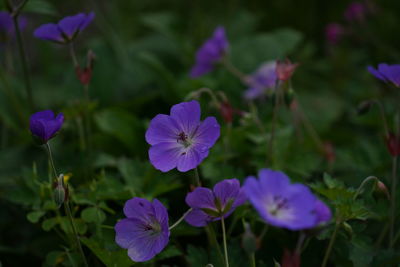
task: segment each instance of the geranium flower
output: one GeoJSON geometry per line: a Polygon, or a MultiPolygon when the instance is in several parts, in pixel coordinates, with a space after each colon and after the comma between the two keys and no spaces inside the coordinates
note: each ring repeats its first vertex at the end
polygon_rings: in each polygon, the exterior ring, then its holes
{"type": "Polygon", "coordinates": [[[258,98],[264,95],[268,91],[274,89],[277,78],[276,71],[276,61],[271,61],[265,63],[261,65],[257,71],[248,77],[248,82],[247,82],[250,87],[245,91],[244,96],[245,98],[250,100],[258,98]]]}
{"type": "Polygon", "coordinates": [[[44,110],[46,111],[41,111],[34,114],[30,116],[30,130],[33,136],[42,144],[46,143],[52,138],[53,138],[60,129],[64,121],[64,115],[60,112],[56,117],[52,110],[44,110]]]}
{"type": "Polygon", "coordinates": [[[195,168],[208,156],[209,150],[214,144],[219,137],[220,133],[220,126],[215,117],[207,117],[204,121],[200,121],[200,106],[198,102],[194,100],[193,101],[180,103],[173,106],[170,111],[170,115],[160,114],[155,117],[151,120],[150,124],[145,136],[147,142],[152,145],[149,151],[149,156],[151,164],[157,169],[166,172],[176,167],[179,171],[184,172],[195,168]]]}
{"type": "Polygon", "coordinates": [[[311,228],[316,226],[323,221],[325,221],[328,217],[325,207],[321,207],[320,203],[307,186],[300,184],[290,184],[290,180],[284,173],[267,169],[262,169],[259,173],[259,177],[258,181],[255,177],[248,177],[245,182],[243,187],[247,197],[262,218],[268,223],[275,226],[285,228],[292,230],[299,230],[311,228]]]}
{"type": "Polygon", "coordinates": [[[215,64],[222,59],[225,54],[228,47],[228,39],[227,41],[224,27],[220,26],[215,29],[213,36],[207,40],[205,42],[196,53],[196,63],[192,68],[190,74],[191,77],[194,78],[201,76],[209,72],[213,69],[215,64]]]}
{"type": "Polygon", "coordinates": [[[390,65],[389,65],[385,63],[382,63],[378,65],[378,70],[371,66],[368,66],[367,70],[377,78],[385,82],[392,82],[395,86],[400,87],[400,64],[390,65]]]}
{"type": "Polygon", "coordinates": [[[216,184],[212,190],[204,187],[196,187],[194,191],[190,193],[186,196],[186,203],[193,209],[185,218],[186,222],[193,226],[201,227],[206,225],[210,222],[220,220],[222,216],[225,218],[229,216],[237,207],[243,204],[246,200],[245,194],[240,187],[240,182],[236,179],[226,179],[216,184]]]}
{"type": "Polygon", "coordinates": [[[116,237],[115,239],[117,244],[123,248],[128,250],[128,255],[133,261],[138,262],[148,261],[163,250],[168,243],[170,232],[168,222],[168,214],[167,210],[162,203],[155,199],[151,202],[145,199],[136,197],[126,201],[124,208],[124,213],[127,218],[121,220],[115,225],[116,237]]]}
{"type": "Polygon", "coordinates": [[[81,13],[72,16],[68,16],[59,21],[57,24],[53,23],[44,24],[37,28],[34,32],[34,36],[39,39],[51,41],[58,43],[68,43],[75,39],[77,35],[87,27],[95,17],[94,11],[87,14],[81,13]]]}

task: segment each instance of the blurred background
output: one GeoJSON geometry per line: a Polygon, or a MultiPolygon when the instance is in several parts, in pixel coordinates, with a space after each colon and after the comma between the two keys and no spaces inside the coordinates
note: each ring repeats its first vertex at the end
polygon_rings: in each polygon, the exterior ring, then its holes
{"type": "MultiPolygon", "coordinates": [[[[131,266],[125,252],[115,245],[113,226],[122,216],[123,202],[134,196],[162,199],[169,208],[171,222],[175,221],[187,208],[183,200],[194,173],[180,173],[175,170],[165,174],[154,169],[148,161],[144,134],[150,119],[159,113],[168,114],[171,105],[184,101],[193,92],[204,87],[224,92],[231,106],[249,115],[236,115],[229,127],[207,94],[201,96],[202,118],[212,115],[217,117],[222,126],[221,138],[201,167],[201,173],[206,185],[212,186],[219,180],[236,177],[241,180],[265,167],[265,138],[251,119],[253,112],[242,96],[247,86],[222,67],[198,79],[190,79],[189,74],[197,50],[219,24],[225,27],[229,43],[229,57],[236,68],[247,74],[254,72],[263,62],[287,58],[300,64],[291,81],[291,86],[309,122],[328,151],[321,153],[312,134],[303,127],[298,133],[295,126],[296,112],[289,105],[282,113],[276,139],[274,160],[270,167],[283,170],[295,181],[311,183],[320,181],[326,172],[351,187],[357,187],[366,176],[375,175],[385,182],[389,181],[391,160],[385,146],[382,122],[377,108],[363,116],[357,115],[357,107],[363,100],[378,99],[383,103],[391,128],[395,118],[394,111],[399,105],[400,89],[387,86],[367,72],[367,66],[385,62],[391,64],[400,63],[398,28],[400,21],[400,1],[358,1],[366,7],[362,13],[354,16],[344,15],[351,1],[288,0],[272,1],[247,0],[215,1],[206,0],[174,1],[104,1],[100,0],[74,1],[29,0],[21,14],[27,22],[22,32],[29,64],[35,107],[32,111],[27,104],[22,72],[15,38],[5,38],[0,45],[1,72],[0,85],[0,266],[72,266],[68,258],[78,257],[69,247],[63,232],[69,233],[66,224],[51,201],[48,163],[45,150],[32,142],[28,120],[33,112],[46,109],[65,113],[66,119],[62,131],[51,143],[56,164],[60,172],[68,174],[80,234],[86,237],[85,248],[91,266],[131,266]],[[89,87],[90,103],[84,101],[84,89],[77,79],[67,46],[51,43],[34,38],[32,31],[43,23],[56,22],[65,16],[91,11],[96,13],[94,21],[79,35],[74,44],[80,64],[85,66],[88,49],[95,54],[93,77],[89,87]],[[87,106],[90,113],[90,143],[85,147],[80,133],[87,106]]],[[[200,230],[185,225],[177,229],[168,251],[148,266],[199,266],[208,260],[206,250],[197,245],[207,242],[200,230]]],[[[297,239],[293,234],[274,229],[268,232],[259,257],[261,266],[270,264],[282,255],[282,248],[290,246],[297,239]]],[[[362,236],[360,243],[344,245],[343,254],[337,251],[338,266],[367,266],[363,255],[373,249],[371,238],[362,236]]],[[[272,105],[268,98],[254,103],[263,126],[270,127],[272,105]]],[[[247,266],[240,259],[240,235],[243,231],[240,222],[232,226],[231,251],[237,251],[238,259],[232,266],[247,266]]],[[[325,247],[311,241],[303,257],[305,266],[316,266],[312,254],[320,255],[325,247]]],[[[355,232],[369,231],[372,235],[379,232],[379,221],[368,225],[353,225],[355,232]]],[[[386,210],[379,201],[373,208],[383,215],[386,210]]],[[[367,264],[378,264],[371,259],[367,264]]],[[[2,2],[0,8],[6,10],[2,2]]]]}

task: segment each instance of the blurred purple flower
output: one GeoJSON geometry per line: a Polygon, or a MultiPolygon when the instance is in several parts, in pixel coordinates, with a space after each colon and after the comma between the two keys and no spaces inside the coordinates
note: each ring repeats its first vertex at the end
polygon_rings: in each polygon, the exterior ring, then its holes
{"type": "Polygon", "coordinates": [[[45,144],[49,140],[55,136],[55,135],[60,129],[64,121],[64,115],[60,112],[56,117],[52,110],[41,111],[33,114],[30,118],[30,130],[34,137],[36,137],[41,144],[45,144]]]}
{"type": "MultiPolygon", "coordinates": [[[[8,40],[6,39],[14,37],[15,33],[15,29],[12,17],[11,16],[8,12],[4,11],[0,11],[0,40],[3,41],[8,40]]],[[[20,30],[22,30],[26,27],[27,23],[27,19],[23,16],[19,16],[18,18],[19,26],[20,30]]]]}
{"type": "Polygon", "coordinates": [[[325,28],[325,37],[326,39],[329,43],[334,45],[338,43],[341,39],[345,32],[345,31],[342,25],[338,23],[329,23],[325,28]]]}
{"type": "Polygon", "coordinates": [[[249,100],[255,99],[263,96],[266,92],[274,89],[277,78],[276,71],[276,61],[270,61],[263,64],[258,68],[256,72],[247,77],[248,82],[247,82],[250,87],[244,92],[244,97],[249,100]]]}
{"type": "Polygon", "coordinates": [[[190,74],[190,78],[196,78],[205,74],[209,72],[213,69],[215,64],[222,59],[225,54],[228,47],[228,40],[227,40],[224,27],[220,26],[215,29],[213,36],[205,41],[205,42],[199,49],[196,54],[196,63],[192,68],[190,74]]]}
{"type": "Polygon", "coordinates": [[[168,214],[167,210],[162,203],[155,199],[151,202],[145,199],[136,197],[126,201],[124,208],[124,213],[127,218],[119,221],[115,226],[116,235],[115,242],[121,247],[128,250],[128,255],[133,261],[138,262],[148,261],[163,250],[169,241],[170,232],[168,222],[168,214]]]}
{"type": "Polygon", "coordinates": [[[347,7],[344,13],[344,16],[348,21],[353,22],[351,21],[363,22],[368,12],[368,8],[367,7],[364,3],[360,2],[351,2],[347,7]]]}
{"type": "Polygon", "coordinates": [[[173,106],[170,111],[170,115],[160,114],[153,118],[145,135],[146,141],[152,146],[149,150],[149,155],[150,161],[155,168],[160,170],[166,172],[176,167],[179,171],[184,172],[195,168],[208,156],[209,150],[214,144],[219,137],[220,133],[220,126],[215,117],[207,117],[204,121],[200,122],[200,106],[198,102],[194,100],[193,101],[180,103],[173,106]]]}
{"type": "Polygon", "coordinates": [[[226,179],[216,184],[212,190],[208,188],[200,187],[195,188],[195,190],[186,196],[186,203],[193,209],[185,218],[186,222],[193,226],[200,227],[205,226],[210,222],[220,220],[222,216],[227,217],[239,206],[243,204],[246,200],[245,194],[240,187],[240,182],[236,179],[226,179]]]}
{"type": "Polygon", "coordinates": [[[390,65],[389,65],[385,63],[380,63],[378,66],[378,70],[371,66],[368,66],[367,70],[377,78],[385,82],[392,82],[395,86],[400,87],[400,64],[390,65]]]}
{"type": "Polygon", "coordinates": [[[246,179],[243,188],[247,197],[262,218],[268,223],[275,226],[286,228],[292,230],[299,230],[311,228],[316,226],[320,223],[328,218],[327,211],[312,193],[307,186],[300,184],[290,184],[289,178],[283,173],[279,171],[275,171],[268,169],[262,169],[259,173],[259,180],[251,176],[246,179]]]}
{"type": "Polygon", "coordinates": [[[37,28],[34,32],[34,36],[39,39],[51,41],[58,43],[66,43],[70,42],[83,30],[91,23],[95,16],[94,12],[87,13],[89,14],[81,13],[72,16],[68,16],[59,21],[57,24],[53,23],[44,24],[37,28]]]}

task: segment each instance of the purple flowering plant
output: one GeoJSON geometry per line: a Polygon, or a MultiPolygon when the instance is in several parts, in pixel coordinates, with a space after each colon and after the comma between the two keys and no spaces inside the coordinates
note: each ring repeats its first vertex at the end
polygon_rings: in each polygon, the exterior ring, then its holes
{"type": "Polygon", "coordinates": [[[68,16],[62,19],[57,23],[52,23],[44,24],[37,28],[34,32],[34,36],[37,38],[62,44],[68,43],[72,41],[91,23],[95,16],[94,12],[87,13],[89,14],[81,13],[72,16],[68,16]]]}
{"type": "Polygon", "coordinates": [[[210,222],[221,220],[221,217],[227,218],[235,209],[246,201],[246,198],[243,190],[240,186],[240,182],[236,179],[226,179],[216,184],[212,190],[204,187],[196,187],[193,192],[188,193],[186,197],[186,203],[193,209],[186,215],[185,219],[188,224],[198,227],[206,226],[210,222]]]}
{"type": "Polygon", "coordinates": [[[64,121],[64,117],[63,113],[60,113],[56,116],[53,111],[49,110],[45,110],[32,114],[30,118],[30,130],[35,139],[41,144],[45,144],[46,143],[57,134],[61,127],[64,121]]]}
{"type": "Polygon", "coordinates": [[[396,86],[396,87],[400,87],[400,64],[389,65],[389,64],[384,63],[380,63],[376,69],[372,66],[368,66],[368,71],[377,78],[387,83],[389,82],[396,86]]]}
{"type": "Polygon", "coordinates": [[[244,97],[250,100],[262,97],[264,95],[268,92],[273,90],[275,86],[277,81],[276,68],[276,61],[270,61],[265,63],[264,63],[252,74],[247,77],[249,87],[244,93],[244,97]]]}
{"type": "Polygon", "coordinates": [[[207,117],[204,121],[200,121],[201,112],[200,105],[196,100],[188,102],[182,102],[171,107],[170,115],[159,114],[152,119],[145,135],[146,140],[151,146],[148,153],[150,161],[155,168],[163,172],[167,172],[175,168],[181,172],[185,172],[195,168],[208,156],[210,148],[215,144],[220,134],[220,126],[215,117],[207,117]]]}

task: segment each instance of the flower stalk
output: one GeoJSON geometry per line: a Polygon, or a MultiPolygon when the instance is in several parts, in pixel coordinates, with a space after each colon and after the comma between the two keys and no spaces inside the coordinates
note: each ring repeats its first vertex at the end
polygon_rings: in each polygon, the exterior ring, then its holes
{"type": "Polygon", "coordinates": [[[228,267],[229,267],[229,263],[227,247],[226,234],[226,232],[224,218],[225,217],[221,216],[221,222],[223,238],[224,257],[225,261],[225,266],[228,267]]]}
{"type": "Polygon", "coordinates": [[[185,212],[182,216],[182,217],[177,220],[174,224],[169,227],[169,229],[170,231],[182,222],[185,218],[192,210],[192,208],[191,208],[185,212]]]}
{"type": "Polygon", "coordinates": [[[334,231],[330,239],[327,249],[325,253],[321,267],[326,267],[332,250],[333,246],[337,236],[337,234],[342,222],[338,219],[337,218],[335,225],[334,231]]]}

